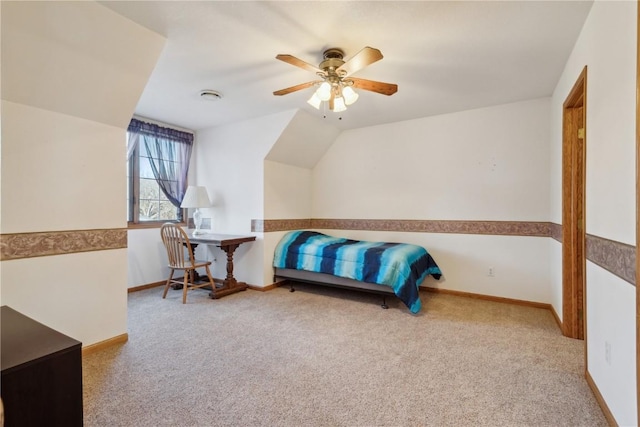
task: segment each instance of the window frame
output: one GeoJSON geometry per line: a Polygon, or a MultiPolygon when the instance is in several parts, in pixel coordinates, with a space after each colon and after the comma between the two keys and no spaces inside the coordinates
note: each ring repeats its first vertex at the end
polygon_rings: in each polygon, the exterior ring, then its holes
{"type": "Polygon", "coordinates": [[[159,228],[164,224],[168,222],[183,226],[187,225],[186,219],[188,215],[187,209],[184,208],[180,209],[181,219],[175,220],[140,221],[139,217],[140,195],[140,145],[138,144],[134,149],[130,159],[127,160],[127,168],[128,170],[127,183],[129,194],[127,199],[128,213],[132,216],[127,218],[127,225],[129,229],[159,228]]]}

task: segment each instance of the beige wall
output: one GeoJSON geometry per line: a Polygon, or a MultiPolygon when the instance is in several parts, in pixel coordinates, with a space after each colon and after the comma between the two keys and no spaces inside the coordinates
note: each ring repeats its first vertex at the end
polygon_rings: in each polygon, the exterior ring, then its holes
{"type": "Polygon", "coordinates": [[[312,214],[311,204],[312,200],[312,170],[307,168],[298,167],[271,161],[265,161],[264,191],[265,205],[264,219],[299,219],[310,218],[312,214]]]}
{"type": "MultiPolygon", "coordinates": [[[[635,129],[637,2],[623,2],[595,2],[553,95],[551,117],[551,220],[557,223],[562,223],[562,105],[583,68],[587,65],[586,180],[586,233],[635,246],[635,197],[635,129]]],[[[635,287],[593,263],[587,260],[586,282],[588,370],[619,425],[637,425],[636,377],[636,326],[635,287]],[[605,349],[608,345],[611,356],[609,363],[605,358],[605,349]]],[[[552,302],[558,313],[562,317],[562,244],[553,240],[551,256],[552,302]]]]}
{"type": "MultiPolygon", "coordinates": [[[[290,111],[196,132],[197,140],[193,156],[193,171],[195,182],[207,188],[214,204],[212,208],[203,210],[203,217],[212,218],[212,231],[230,234],[257,235],[256,241],[241,245],[237,250],[234,257],[234,274],[237,279],[256,286],[272,284],[271,275],[264,271],[265,257],[262,233],[252,233],[251,228],[251,220],[263,218],[265,214],[265,158],[279,137],[290,122],[295,112],[290,111]]],[[[214,277],[225,277],[226,259],[220,249],[208,247],[208,260],[214,260],[214,277]]]]}
{"type": "MultiPolygon", "coordinates": [[[[495,221],[547,221],[549,206],[549,98],[529,101],[455,113],[343,132],[313,170],[313,218],[342,218],[495,221]]],[[[423,245],[433,256],[443,270],[444,280],[426,285],[460,291],[549,303],[549,239],[541,237],[493,236],[423,233],[334,231],[338,235],[369,240],[398,241],[423,245]],[[488,277],[489,267],[495,271],[494,277],[488,277]]]]}
{"type": "Polygon", "coordinates": [[[126,333],[127,256],[126,243],[126,214],[125,131],[136,104],[164,44],[164,39],[94,2],[2,2],[2,85],[1,206],[3,242],[3,259],[1,263],[1,302],[88,345],[126,333]],[[8,259],[23,247],[23,258],[8,259]],[[95,230],[88,240],[82,230],[95,230]],[[46,256],[33,257],[37,251],[46,251],[46,256]]]}
{"type": "Polygon", "coordinates": [[[2,105],[2,155],[4,184],[2,188],[2,233],[126,227],[126,195],[122,198],[122,188],[126,188],[126,174],[122,159],[126,157],[125,145],[126,131],[121,128],[27,105],[4,101],[2,105]]]}

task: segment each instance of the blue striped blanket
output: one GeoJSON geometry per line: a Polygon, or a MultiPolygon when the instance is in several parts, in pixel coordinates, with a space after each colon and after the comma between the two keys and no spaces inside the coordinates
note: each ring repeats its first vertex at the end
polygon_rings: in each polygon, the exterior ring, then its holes
{"type": "Polygon", "coordinates": [[[274,258],[274,267],[279,268],[293,269],[324,273],[365,282],[390,286],[398,298],[405,303],[412,313],[418,313],[421,308],[418,287],[428,274],[439,280],[442,273],[433,259],[423,247],[410,244],[360,241],[334,237],[312,231],[294,231],[286,234],[276,246],[274,258]]]}

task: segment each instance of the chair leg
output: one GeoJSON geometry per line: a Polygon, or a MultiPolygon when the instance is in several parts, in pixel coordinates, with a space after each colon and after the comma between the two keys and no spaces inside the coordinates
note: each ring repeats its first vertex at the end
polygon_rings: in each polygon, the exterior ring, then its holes
{"type": "Polygon", "coordinates": [[[191,271],[189,270],[185,270],[184,273],[183,297],[183,304],[186,304],[187,293],[189,282],[188,277],[192,276],[191,275],[191,271]]]}
{"type": "Polygon", "coordinates": [[[163,294],[163,299],[166,298],[167,293],[172,280],[175,269],[171,269],[170,275],[166,283],[163,294]]]}
{"type": "Polygon", "coordinates": [[[206,271],[209,281],[210,284],[212,288],[212,292],[215,292],[215,285],[210,269],[208,265],[205,265],[206,271]]]}

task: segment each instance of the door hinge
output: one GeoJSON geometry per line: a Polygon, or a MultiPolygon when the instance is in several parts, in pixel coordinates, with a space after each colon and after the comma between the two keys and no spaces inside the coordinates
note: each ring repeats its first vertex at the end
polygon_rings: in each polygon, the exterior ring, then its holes
{"type": "Polygon", "coordinates": [[[585,137],[585,129],[583,128],[579,128],[578,131],[578,138],[580,139],[584,139],[585,137]]]}

